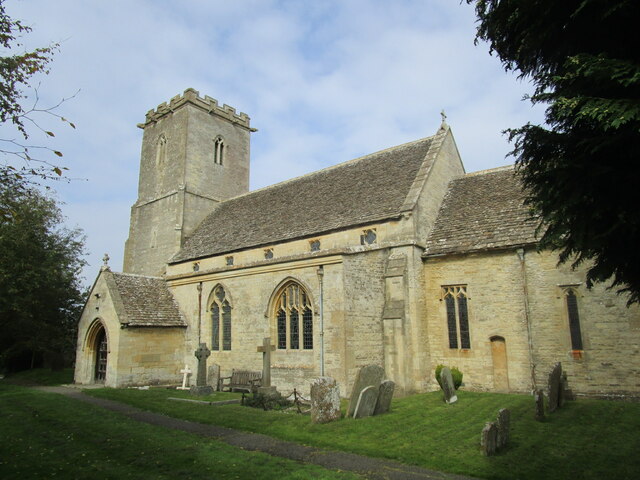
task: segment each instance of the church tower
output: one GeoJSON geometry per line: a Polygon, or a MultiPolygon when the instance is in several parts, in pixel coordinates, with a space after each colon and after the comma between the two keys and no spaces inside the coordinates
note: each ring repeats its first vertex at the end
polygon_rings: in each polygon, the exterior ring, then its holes
{"type": "Polygon", "coordinates": [[[163,275],[167,263],[203,219],[223,200],[248,192],[249,187],[250,133],[255,130],[250,127],[250,118],[244,113],[237,114],[234,108],[227,105],[219,106],[217,101],[207,96],[203,100],[195,89],[188,90],[148,112],[144,123],[137,125],[144,130],[139,175],[138,199],[132,207],[129,236],[125,246],[123,272],[154,276],[163,275]]]}

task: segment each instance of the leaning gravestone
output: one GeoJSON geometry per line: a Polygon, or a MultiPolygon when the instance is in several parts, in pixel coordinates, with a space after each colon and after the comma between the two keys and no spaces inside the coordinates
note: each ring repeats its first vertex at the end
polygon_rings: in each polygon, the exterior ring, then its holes
{"type": "Polygon", "coordinates": [[[540,421],[544,420],[545,416],[544,409],[544,394],[542,390],[537,390],[534,395],[535,401],[535,420],[540,421]]]}
{"type": "Polygon", "coordinates": [[[207,371],[206,366],[207,359],[212,352],[207,348],[206,343],[200,343],[199,348],[194,353],[198,361],[196,385],[190,387],[190,393],[193,395],[207,395],[213,393],[213,388],[206,384],[207,371]]]}
{"type": "Polygon", "coordinates": [[[212,365],[208,367],[207,383],[212,386],[215,391],[219,390],[220,370],[220,365],[216,364],[212,364],[212,365]]]}
{"type": "Polygon", "coordinates": [[[380,384],[378,396],[374,411],[374,415],[377,415],[385,413],[389,411],[395,387],[395,383],[391,380],[385,380],[380,384]]]}
{"type": "Polygon", "coordinates": [[[499,410],[496,424],[497,428],[497,449],[501,449],[505,447],[509,441],[510,431],[510,410],[502,408],[504,409],[499,410]]]}
{"type": "MultiPolygon", "coordinates": [[[[358,373],[355,381],[353,385],[346,417],[353,417],[356,409],[356,406],[360,397],[361,392],[368,386],[373,386],[377,392],[381,382],[384,377],[384,369],[377,365],[368,365],[361,368],[358,373]]],[[[374,402],[374,408],[375,406],[375,400],[374,402]]]]}
{"type": "Polygon", "coordinates": [[[340,419],[340,399],[339,388],[335,380],[331,377],[319,377],[312,381],[310,394],[311,402],[311,419],[313,423],[326,423],[340,419]]]}
{"type": "Polygon", "coordinates": [[[548,409],[549,413],[551,413],[561,406],[560,403],[560,398],[562,386],[562,367],[560,362],[555,364],[555,365],[549,375],[548,382],[548,396],[549,400],[548,405],[548,409]]]}
{"type": "Polygon", "coordinates": [[[483,429],[481,435],[481,443],[482,451],[485,456],[490,456],[495,454],[497,449],[497,432],[498,432],[496,424],[493,422],[488,422],[483,429]]]}
{"type": "Polygon", "coordinates": [[[447,404],[455,403],[457,400],[456,392],[454,383],[450,369],[448,367],[444,367],[441,371],[440,377],[445,400],[447,404]]]}
{"type": "Polygon", "coordinates": [[[361,392],[359,396],[353,416],[353,418],[361,418],[365,417],[372,416],[374,412],[378,396],[379,391],[379,387],[367,386],[361,392]]]}

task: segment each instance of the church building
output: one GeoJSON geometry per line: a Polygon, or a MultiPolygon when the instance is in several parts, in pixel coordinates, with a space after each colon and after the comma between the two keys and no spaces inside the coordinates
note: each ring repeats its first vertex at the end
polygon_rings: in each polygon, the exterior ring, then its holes
{"type": "Polygon", "coordinates": [[[178,384],[185,364],[195,371],[197,362],[194,352],[202,342],[213,352],[207,362],[220,366],[223,377],[235,369],[262,370],[262,355],[257,348],[267,336],[275,348],[271,355],[271,380],[281,391],[308,390],[311,380],[322,375],[334,377],[346,397],[359,368],[370,363],[382,366],[400,395],[437,389],[433,371],[439,363],[462,370],[466,389],[524,393],[544,386],[553,364],[561,361],[574,394],[639,396],[640,309],[600,284],[588,291],[584,271],[558,264],[557,253],[536,250],[536,221],[531,218],[512,166],[466,174],[450,127],[444,122],[432,136],[380,151],[256,191],[249,191],[250,135],[254,130],[247,115],[190,89],[145,114],[137,201],[133,206],[122,274],[104,264],[93,285],[79,323],[75,378],[77,384],[103,383],[111,387],[178,384]]]}

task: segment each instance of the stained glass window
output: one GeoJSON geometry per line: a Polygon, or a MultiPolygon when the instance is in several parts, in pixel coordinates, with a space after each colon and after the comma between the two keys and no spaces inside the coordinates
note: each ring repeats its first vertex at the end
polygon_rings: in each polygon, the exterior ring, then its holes
{"type": "Polygon", "coordinates": [[[447,326],[449,343],[449,348],[457,349],[459,345],[462,349],[471,349],[468,309],[468,299],[466,286],[461,285],[459,286],[448,286],[442,287],[443,298],[445,302],[447,326]]]}
{"type": "Polygon", "coordinates": [[[312,307],[308,295],[300,285],[294,282],[289,282],[282,289],[276,302],[276,323],[278,339],[278,349],[288,349],[295,350],[300,349],[300,334],[302,331],[302,349],[313,349],[313,318],[312,307]]]}

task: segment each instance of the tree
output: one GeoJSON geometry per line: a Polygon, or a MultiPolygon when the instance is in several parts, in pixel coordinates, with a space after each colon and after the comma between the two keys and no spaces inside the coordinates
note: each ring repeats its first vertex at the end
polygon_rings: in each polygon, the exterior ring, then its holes
{"type": "MultiPolygon", "coordinates": [[[[25,25],[20,21],[11,19],[5,12],[4,0],[0,0],[0,123],[4,126],[13,126],[18,137],[0,138],[0,183],[6,183],[9,179],[13,180],[12,184],[17,188],[29,187],[41,179],[59,178],[65,169],[58,164],[59,157],[63,156],[61,152],[47,146],[27,144],[31,128],[41,132],[48,137],[55,137],[54,132],[41,128],[39,120],[44,117],[56,117],[75,129],[74,125],[55,111],[67,99],[63,99],[58,104],[47,108],[41,108],[38,104],[38,89],[33,87],[33,94],[31,99],[25,95],[24,89],[30,87],[30,82],[35,75],[48,73],[47,67],[59,45],[53,44],[30,51],[13,54],[16,49],[22,49],[20,38],[31,31],[31,27],[25,25]],[[25,107],[25,102],[31,102],[25,107]]],[[[6,212],[0,211],[0,216],[6,216],[6,212]]]]}
{"type": "Polygon", "coordinates": [[[545,125],[527,125],[507,131],[514,148],[517,168],[527,192],[527,203],[540,219],[541,247],[559,250],[560,263],[570,261],[574,268],[583,263],[588,263],[587,284],[611,280],[611,286],[629,294],[628,304],[640,302],[640,187],[640,51],[637,47],[637,26],[640,22],[640,3],[634,0],[466,0],[475,5],[478,22],[476,41],[484,40],[489,43],[491,52],[498,55],[507,71],[517,71],[521,77],[531,79],[536,88],[530,101],[548,105],[545,114],[545,125]]]}
{"type": "Polygon", "coordinates": [[[83,301],[79,273],[85,262],[82,258],[84,251],[84,238],[80,230],[70,230],[62,227],[63,217],[55,201],[33,189],[16,189],[12,184],[0,184],[0,207],[12,212],[12,221],[0,220],[0,369],[16,370],[39,364],[44,359],[64,356],[68,361],[74,353],[77,321],[83,301]]]}

